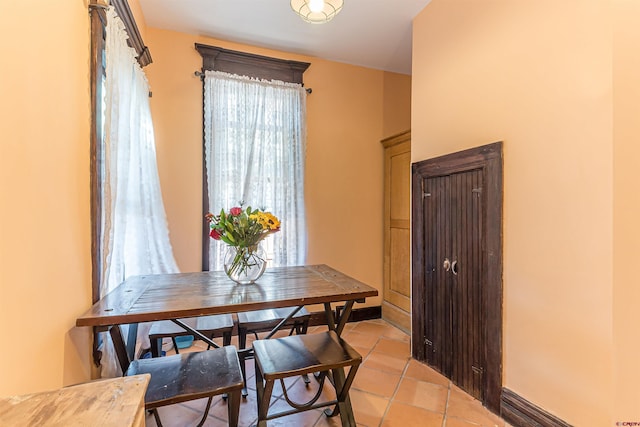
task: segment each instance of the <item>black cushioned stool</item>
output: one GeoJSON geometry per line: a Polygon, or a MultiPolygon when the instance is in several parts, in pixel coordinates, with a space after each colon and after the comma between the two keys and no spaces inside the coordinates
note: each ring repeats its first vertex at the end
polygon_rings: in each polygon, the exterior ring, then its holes
{"type": "MultiPolygon", "coordinates": [[[[288,308],[272,309],[265,309],[261,310],[237,313],[238,321],[238,335],[239,349],[246,349],[247,335],[252,333],[258,339],[257,332],[266,332],[270,331],[275,327],[295,309],[293,306],[288,308]]],[[[283,325],[283,328],[290,329],[289,335],[295,333],[299,335],[307,333],[310,316],[309,312],[305,308],[301,308],[290,320],[283,325]]],[[[249,353],[240,351],[240,362],[243,375],[246,379],[246,359],[253,356],[249,353]]],[[[243,390],[243,397],[247,397],[246,380],[243,390]]],[[[309,383],[308,376],[304,376],[305,383],[309,383]]]]}
{"type": "MultiPolygon", "coordinates": [[[[195,325],[189,325],[208,338],[212,339],[221,336],[223,339],[223,346],[227,346],[231,344],[232,331],[234,324],[232,315],[228,314],[219,315],[203,316],[195,318],[195,325]]],[[[170,320],[154,322],[150,330],[149,335],[152,356],[157,357],[161,355],[162,339],[167,337],[171,337],[176,353],[179,353],[177,344],[175,338],[178,336],[186,336],[193,335],[170,320]]],[[[193,319],[182,319],[183,322],[188,323],[193,319]]],[[[193,339],[199,339],[196,335],[193,339]]]]}
{"type": "MultiPolygon", "coordinates": [[[[348,392],[363,357],[332,331],[322,333],[303,335],[295,335],[282,338],[254,341],[253,345],[255,361],[258,414],[258,427],[266,427],[269,420],[304,411],[337,404],[343,425],[354,425],[352,409],[347,402],[348,392]],[[319,390],[309,402],[302,403],[295,402],[290,399],[284,382],[284,378],[318,372],[319,390]],[[280,380],[285,399],[293,409],[269,415],[268,411],[275,380],[280,380]],[[336,400],[316,404],[322,392],[326,376],[334,386],[336,391],[336,400]],[[350,367],[348,375],[344,377],[345,367],[350,367]]],[[[325,414],[331,414],[326,409],[325,414]]]]}
{"type": "MultiPolygon", "coordinates": [[[[202,418],[198,426],[202,426],[205,422],[211,405],[213,396],[226,394],[228,409],[228,426],[237,427],[243,381],[237,350],[233,346],[156,358],[142,359],[131,361],[125,349],[120,346],[115,346],[116,351],[120,365],[125,375],[150,374],[151,378],[145,396],[145,409],[152,411],[158,426],[162,426],[158,413],[157,408],[183,402],[204,398],[209,398],[202,418]]],[[[119,335],[120,343],[123,339],[119,325],[111,328],[112,336],[119,335]]]]}

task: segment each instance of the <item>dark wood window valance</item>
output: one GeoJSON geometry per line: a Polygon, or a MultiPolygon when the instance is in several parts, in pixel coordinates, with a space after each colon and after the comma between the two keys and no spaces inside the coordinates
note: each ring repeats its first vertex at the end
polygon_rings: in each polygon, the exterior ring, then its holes
{"type": "Polygon", "coordinates": [[[152,59],[148,48],[143,41],[132,13],[127,0],[111,0],[111,4],[115,7],[116,12],[123,22],[127,33],[129,37],[128,40],[130,46],[136,50],[138,56],[137,58],[141,68],[151,63],[152,59]]]}
{"type": "Polygon", "coordinates": [[[195,48],[203,58],[203,66],[202,70],[220,71],[240,75],[268,80],[277,80],[286,82],[303,84],[303,74],[310,65],[310,63],[274,58],[212,46],[196,43],[195,48]]]}
{"type": "MultiPolygon", "coordinates": [[[[130,8],[127,0],[111,0],[107,2],[106,0],[91,0],[89,7],[99,18],[99,22],[102,27],[106,26],[105,8],[110,4],[114,7],[117,14],[120,18],[125,26],[125,30],[128,36],[128,43],[136,52],[138,62],[142,68],[150,64],[152,60],[148,47],[144,44],[134,17],[130,8]]],[[[101,37],[104,39],[103,28],[101,31],[97,25],[94,31],[92,27],[92,38],[101,37]]]]}

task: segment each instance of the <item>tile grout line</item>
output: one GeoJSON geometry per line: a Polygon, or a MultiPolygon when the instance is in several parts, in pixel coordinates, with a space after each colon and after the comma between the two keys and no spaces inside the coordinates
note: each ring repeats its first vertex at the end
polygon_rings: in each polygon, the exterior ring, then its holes
{"type": "Polygon", "coordinates": [[[409,357],[406,361],[406,362],[397,385],[394,391],[389,399],[389,403],[388,403],[384,413],[379,424],[379,427],[381,427],[384,422],[386,416],[387,416],[391,406],[403,381],[405,375],[408,369],[411,358],[409,357]]]}
{"type": "MultiPolygon", "coordinates": [[[[375,342],[368,351],[366,356],[364,356],[360,365],[363,366],[366,361],[370,356],[374,349],[378,344],[382,336],[377,338],[375,342]]],[[[324,417],[324,413],[322,410],[321,415],[318,419],[314,424],[314,426],[318,425],[321,421],[323,415],[324,417]]],[[[349,332],[355,332],[359,334],[370,335],[359,332],[356,331],[357,327],[352,327],[349,332]]],[[[389,404],[388,404],[384,414],[379,424],[380,425],[384,419],[384,415],[386,415],[386,410],[388,410],[389,404]]],[[[361,392],[371,394],[375,396],[375,394],[366,392],[365,390],[360,390],[361,392]]],[[[350,391],[354,389],[352,388],[350,391]]],[[[405,368],[406,370],[406,365],[405,368]]],[[[353,402],[352,405],[353,407],[353,402]]]]}
{"type": "MultiPolygon", "coordinates": [[[[374,349],[378,344],[381,338],[382,337],[378,337],[373,345],[369,350],[366,356],[364,357],[363,358],[360,366],[363,366],[366,361],[371,355],[374,349]]],[[[381,425],[387,410],[390,404],[390,400],[381,419],[380,423],[377,425],[379,426],[381,425]]],[[[355,331],[358,328],[354,327],[351,331],[355,331]]],[[[359,390],[364,393],[368,393],[369,392],[367,392],[363,390],[359,390]]],[[[369,394],[373,394],[375,397],[375,394],[371,393],[369,394]]],[[[355,409],[354,411],[354,416],[355,414],[355,409]]],[[[365,334],[368,335],[370,334],[365,334]]]]}
{"type": "MultiPolygon", "coordinates": [[[[395,358],[397,354],[395,345],[386,343],[387,339],[394,342],[406,342],[406,340],[398,338],[396,335],[390,336],[385,335],[386,331],[381,331],[378,333],[376,328],[364,330],[365,328],[352,327],[348,332],[352,332],[363,337],[363,340],[373,344],[369,346],[363,346],[363,354],[366,348],[369,347],[363,357],[363,364],[371,359],[376,354],[381,354],[395,358]],[[393,353],[392,355],[382,351],[375,353],[374,350],[381,345],[384,340],[386,349],[393,353]]],[[[358,424],[359,427],[380,427],[384,425],[387,416],[394,415],[390,411],[392,404],[394,404],[401,386],[405,379],[413,381],[422,381],[416,378],[407,377],[412,360],[411,355],[405,358],[404,366],[400,373],[398,382],[391,394],[387,397],[361,389],[356,389],[360,392],[370,396],[387,400],[387,405],[378,407],[383,410],[380,421],[373,424],[358,424]]],[[[447,384],[442,386],[446,387],[446,399],[442,416],[441,427],[445,427],[450,425],[448,418],[450,409],[452,402],[454,405],[454,409],[457,409],[458,395],[453,395],[455,384],[449,379],[447,379],[447,384]]],[[[340,420],[335,420],[327,419],[321,410],[318,410],[318,416],[314,422],[312,415],[304,424],[317,427],[323,426],[328,427],[341,425],[340,420]]],[[[222,413],[214,415],[214,408],[226,404],[220,399],[213,403],[211,410],[208,415],[207,420],[217,425],[217,423],[225,423],[224,418],[220,418],[222,413]]],[[[479,427],[477,419],[472,421],[468,418],[454,411],[456,416],[452,416],[454,424],[463,420],[477,427],[479,427]]],[[[197,407],[182,403],[175,405],[190,414],[193,412],[198,411],[197,407]]],[[[282,393],[273,396],[270,406],[280,401],[284,400],[282,393]]],[[[291,387],[299,383],[301,386],[301,377],[293,377],[291,387]]],[[[198,340],[194,344],[193,349],[198,350],[205,350],[198,340]]],[[[248,424],[241,423],[247,427],[254,426],[257,419],[250,418],[246,421],[253,421],[248,424]]],[[[149,420],[151,425],[155,425],[155,420],[149,420]]],[[[497,423],[505,427],[509,427],[508,423],[503,424],[497,423]]],[[[419,361],[417,362],[429,367],[429,365],[419,361]]],[[[436,382],[426,381],[432,384],[437,384],[436,382]]],[[[254,363],[251,359],[248,363],[254,363]]],[[[463,389],[464,394],[469,395],[463,389]]],[[[168,409],[168,415],[172,411],[168,409]]],[[[406,402],[412,406],[415,405],[406,402]]],[[[251,384],[247,385],[251,388],[251,384]]]]}
{"type": "MultiPolygon", "coordinates": [[[[375,342],[375,343],[371,348],[365,357],[362,361],[360,366],[363,366],[366,361],[371,355],[373,351],[380,341],[381,337],[378,337],[375,342]]],[[[390,399],[378,425],[379,426],[381,425],[387,412],[391,402],[391,400],[390,399]]],[[[364,393],[368,393],[366,391],[362,390],[360,390],[364,393]]],[[[353,327],[354,331],[357,328],[353,327]]],[[[355,409],[354,411],[354,416],[355,414],[355,409]]]]}
{"type": "MultiPolygon", "coordinates": [[[[411,359],[410,356],[405,358],[404,365],[399,377],[398,382],[393,392],[389,398],[384,412],[382,415],[379,425],[383,423],[385,418],[388,414],[390,407],[398,392],[401,384],[408,370],[411,359]]],[[[369,333],[361,332],[355,327],[349,332],[354,332],[359,335],[367,335],[375,337],[375,341],[364,357],[363,360],[363,364],[372,357],[375,349],[381,342],[383,339],[401,342],[404,340],[400,340],[393,337],[388,337],[384,335],[377,336],[369,333]]],[[[313,424],[315,427],[322,423],[324,416],[323,412],[320,411],[319,416],[313,424]]],[[[282,394],[272,396],[275,397],[270,406],[274,405],[278,401],[283,399],[282,394]]],[[[379,396],[374,393],[370,393],[364,390],[361,390],[362,392],[387,399],[383,396],[379,396]]],[[[210,413],[210,417],[218,421],[224,421],[210,413]]],[[[295,378],[294,383],[299,382],[300,378],[295,378]]],[[[253,422],[248,425],[252,426],[253,422]]]]}
{"type": "Polygon", "coordinates": [[[446,427],[447,415],[451,393],[451,385],[452,383],[450,379],[448,382],[447,393],[447,397],[445,406],[445,410],[443,416],[442,427],[446,427]]]}

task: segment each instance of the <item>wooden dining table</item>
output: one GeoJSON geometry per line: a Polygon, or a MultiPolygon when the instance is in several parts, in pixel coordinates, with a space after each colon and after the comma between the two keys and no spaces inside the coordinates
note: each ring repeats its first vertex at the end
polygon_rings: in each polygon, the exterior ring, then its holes
{"type": "MultiPolygon", "coordinates": [[[[262,277],[252,284],[237,284],[229,279],[224,272],[204,272],[146,275],[130,277],[120,284],[117,288],[94,304],[87,312],[76,319],[76,326],[92,326],[98,331],[107,331],[114,326],[164,320],[171,320],[211,345],[218,346],[179,319],[209,315],[233,313],[271,308],[296,307],[266,338],[270,337],[305,305],[323,304],[328,327],[340,336],[356,302],[364,302],[366,298],[378,295],[378,290],[326,265],[304,266],[280,267],[268,268],[262,277]],[[331,303],[345,303],[340,316],[337,320],[331,303]]],[[[356,426],[350,402],[347,413],[340,413],[343,426],[356,426]]],[[[112,335],[115,339],[114,344],[135,348],[135,334],[129,334],[128,342],[117,343],[119,334],[112,335]]],[[[335,377],[339,387],[344,380],[344,373],[335,377]]],[[[338,412],[334,409],[333,416],[338,412]]]]}

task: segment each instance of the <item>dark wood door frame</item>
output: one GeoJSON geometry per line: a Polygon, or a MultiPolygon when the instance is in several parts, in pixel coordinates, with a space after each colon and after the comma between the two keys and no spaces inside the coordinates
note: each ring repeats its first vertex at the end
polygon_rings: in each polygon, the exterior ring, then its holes
{"type": "Polygon", "coordinates": [[[484,262],[482,278],[482,297],[481,308],[485,317],[485,335],[484,352],[486,363],[486,371],[484,377],[484,404],[495,413],[499,413],[502,387],[502,206],[503,202],[502,141],[454,153],[412,164],[412,354],[415,359],[425,362],[425,324],[426,316],[424,311],[425,291],[425,249],[423,244],[425,229],[423,210],[423,193],[422,186],[425,179],[478,169],[482,169],[484,185],[482,193],[484,199],[485,213],[482,226],[484,262]]]}

